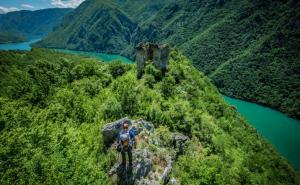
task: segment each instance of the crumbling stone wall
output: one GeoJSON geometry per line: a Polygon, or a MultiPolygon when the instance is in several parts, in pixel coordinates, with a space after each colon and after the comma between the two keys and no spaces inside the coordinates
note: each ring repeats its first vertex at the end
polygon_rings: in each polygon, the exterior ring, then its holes
{"type": "Polygon", "coordinates": [[[161,71],[161,72],[163,76],[166,71],[168,63],[169,48],[168,45],[164,44],[162,45],[150,43],[141,43],[137,46],[136,51],[136,55],[137,73],[137,77],[140,78],[142,76],[147,62],[153,63],[155,67],[161,71]]]}
{"type": "Polygon", "coordinates": [[[145,69],[146,61],[145,48],[143,46],[139,45],[137,48],[136,54],[136,58],[137,72],[137,77],[140,78],[141,78],[143,71],[144,67],[145,69]]]}

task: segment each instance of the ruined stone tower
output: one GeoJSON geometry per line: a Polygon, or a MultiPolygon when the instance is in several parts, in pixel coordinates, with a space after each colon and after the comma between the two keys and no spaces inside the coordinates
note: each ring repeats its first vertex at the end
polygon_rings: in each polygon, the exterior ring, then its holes
{"type": "Polygon", "coordinates": [[[141,78],[144,72],[144,69],[147,63],[148,62],[152,62],[156,68],[160,70],[163,76],[166,71],[168,63],[169,48],[168,45],[164,44],[162,45],[150,43],[140,43],[136,48],[136,54],[137,74],[137,78],[141,78]]]}

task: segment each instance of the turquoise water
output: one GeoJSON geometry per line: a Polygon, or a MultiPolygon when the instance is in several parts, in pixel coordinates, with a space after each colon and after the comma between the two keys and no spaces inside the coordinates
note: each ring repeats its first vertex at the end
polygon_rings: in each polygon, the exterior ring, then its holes
{"type": "Polygon", "coordinates": [[[71,50],[59,49],[55,49],[55,51],[64,52],[62,53],[77,54],[87,56],[93,57],[106,62],[110,62],[112,61],[119,60],[125,63],[129,63],[130,64],[134,63],[133,61],[125,57],[118,55],[111,54],[99,53],[93,52],[77,51],[71,50]]]}
{"type": "MultiPolygon", "coordinates": [[[[280,112],[266,107],[240,100],[224,96],[225,101],[230,104],[236,106],[238,111],[247,119],[250,124],[256,128],[258,132],[262,135],[276,148],[278,152],[282,154],[296,169],[300,170],[300,121],[288,117],[280,112]]],[[[119,60],[126,63],[133,63],[132,61],[125,57],[118,55],[113,55],[101,53],[64,50],[60,49],[54,49],[57,51],[73,54],[77,54],[89,56],[94,57],[107,62],[115,60],[119,60]]],[[[27,42],[21,43],[4,44],[0,44],[0,50],[31,50],[30,44],[40,40],[39,38],[37,39],[33,39],[27,42]]]]}
{"type": "Polygon", "coordinates": [[[12,43],[4,44],[0,44],[0,50],[24,50],[28,51],[31,50],[30,44],[31,44],[40,40],[42,39],[40,38],[33,38],[35,39],[31,39],[28,41],[20,43],[12,43]]]}
{"type": "Polygon", "coordinates": [[[226,102],[237,107],[238,112],[246,118],[250,124],[256,128],[258,132],[270,142],[276,149],[280,153],[297,169],[300,170],[300,121],[291,118],[280,112],[273,109],[256,104],[224,96],[226,102]]]}
{"type": "MultiPolygon", "coordinates": [[[[90,52],[78,51],[59,49],[54,49],[55,51],[64,52],[62,53],[76,54],[88,56],[93,57],[105,62],[110,62],[115,60],[119,60],[125,63],[129,63],[130,64],[134,63],[134,62],[127,58],[119,55],[115,55],[102,53],[90,52]]],[[[18,43],[0,44],[0,50],[24,50],[28,51],[31,50],[31,44],[41,40],[41,38],[35,38],[26,42],[18,43]]]]}

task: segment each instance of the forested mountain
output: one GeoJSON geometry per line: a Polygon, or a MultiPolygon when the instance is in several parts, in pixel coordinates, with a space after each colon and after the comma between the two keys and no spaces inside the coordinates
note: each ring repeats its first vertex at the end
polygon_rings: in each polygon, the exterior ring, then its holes
{"type": "MultiPolygon", "coordinates": [[[[183,154],[174,159],[173,164],[172,176],[181,184],[276,184],[295,185],[300,183],[300,176],[253,128],[249,126],[233,107],[226,104],[216,88],[205,75],[192,66],[191,62],[179,52],[172,50],[170,54],[168,70],[163,78],[160,73],[152,64],[147,65],[145,73],[141,79],[136,79],[136,66],[119,62],[103,63],[94,59],[64,54],[44,49],[34,49],[29,52],[12,51],[6,52],[0,51],[0,179],[1,185],[12,184],[113,184],[112,180],[108,175],[108,171],[118,159],[118,154],[116,150],[108,150],[104,145],[103,136],[101,132],[103,125],[125,116],[137,119],[141,118],[152,122],[156,128],[161,130],[156,137],[164,139],[165,145],[172,146],[168,141],[168,131],[183,133],[189,137],[190,141],[186,143],[183,154]]],[[[148,150],[165,155],[161,151],[157,150],[154,145],[145,145],[141,142],[137,144],[148,150]]]]}
{"type": "Polygon", "coordinates": [[[78,50],[93,51],[112,53],[119,53],[127,48],[128,52],[133,52],[133,39],[135,39],[135,33],[138,29],[139,22],[142,22],[147,19],[160,10],[164,4],[173,0],[168,0],[163,3],[159,0],[146,1],[126,0],[102,1],[104,0],[88,0],[83,2],[80,6],[64,18],[63,23],[38,44],[39,46],[70,49],[78,50]]]}
{"type": "Polygon", "coordinates": [[[64,15],[68,13],[72,9],[51,8],[53,9],[45,9],[33,11],[24,10],[20,11],[10,12],[6,14],[0,16],[0,31],[5,32],[13,32],[21,34],[26,37],[30,37],[43,36],[52,31],[52,29],[60,23],[64,15]]]}
{"type": "Polygon", "coordinates": [[[198,69],[210,76],[223,94],[267,105],[278,109],[294,117],[300,118],[299,81],[300,61],[300,2],[295,0],[279,0],[275,1],[243,0],[194,0],[188,1],[182,0],[166,1],[162,3],[158,1],[146,1],[141,5],[134,0],[110,1],[88,0],[76,9],[73,14],[66,17],[63,23],[45,39],[38,44],[38,46],[63,48],[81,50],[98,51],[112,53],[119,53],[133,58],[134,46],[141,41],[151,41],[168,43],[173,46],[182,50],[198,69]]]}
{"type": "Polygon", "coordinates": [[[18,33],[12,32],[1,32],[0,30],[0,43],[7,43],[22,42],[26,40],[25,37],[18,33]]]}
{"type": "Polygon", "coordinates": [[[130,45],[131,35],[135,30],[137,25],[120,10],[116,8],[112,3],[99,1],[86,1],[74,11],[67,15],[64,19],[63,23],[52,32],[47,38],[42,41],[42,43],[47,45],[47,47],[63,48],[80,50],[91,51],[101,51],[113,53],[117,53],[128,45],[130,45]]]}
{"type": "Polygon", "coordinates": [[[300,5],[299,1],[229,1],[216,3],[212,1],[200,1],[192,5],[191,2],[183,1],[177,3],[167,7],[156,16],[154,20],[151,20],[151,25],[158,29],[154,35],[155,40],[162,40],[178,47],[192,60],[196,67],[211,77],[221,92],[231,96],[256,102],[276,108],[300,119],[300,101],[299,96],[300,88],[299,84],[300,76],[300,24],[299,20],[300,16],[300,5]],[[173,16],[169,16],[170,12],[173,12],[173,16]]]}

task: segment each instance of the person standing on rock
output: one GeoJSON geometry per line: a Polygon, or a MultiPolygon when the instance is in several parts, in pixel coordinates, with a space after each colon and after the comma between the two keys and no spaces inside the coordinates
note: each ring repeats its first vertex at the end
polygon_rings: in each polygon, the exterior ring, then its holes
{"type": "Polygon", "coordinates": [[[120,153],[121,151],[122,161],[122,165],[125,166],[126,166],[126,153],[128,154],[129,166],[132,166],[132,151],[134,146],[135,148],[135,138],[134,131],[132,130],[128,130],[129,125],[128,121],[125,121],[123,124],[123,128],[120,132],[118,136],[118,149],[120,153]]]}

